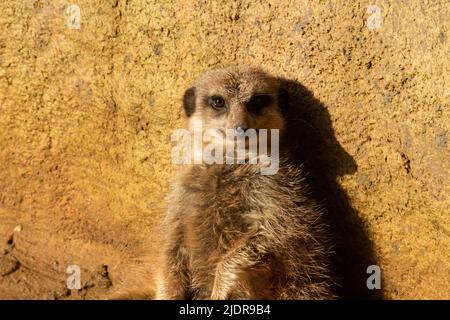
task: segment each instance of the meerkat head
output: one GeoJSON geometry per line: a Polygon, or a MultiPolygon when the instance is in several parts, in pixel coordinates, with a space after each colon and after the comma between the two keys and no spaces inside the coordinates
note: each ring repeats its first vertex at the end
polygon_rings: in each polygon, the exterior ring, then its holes
{"type": "Polygon", "coordinates": [[[191,130],[201,125],[203,130],[214,129],[224,133],[228,129],[243,131],[250,129],[278,129],[282,132],[284,128],[283,107],[281,97],[286,94],[279,85],[277,79],[256,68],[246,67],[229,67],[222,69],[217,69],[206,72],[200,77],[194,86],[185,91],[183,99],[183,105],[185,113],[189,118],[188,126],[191,130]]]}
{"type": "Polygon", "coordinates": [[[193,148],[194,159],[202,159],[206,163],[221,163],[224,158],[227,163],[246,163],[269,163],[270,159],[278,157],[279,139],[285,128],[285,121],[283,116],[287,93],[282,89],[278,80],[259,69],[247,67],[231,67],[208,71],[199,78],[195,85],[185,91],[183,99],[184,111],[188,118],[188,130],[193,134],[195,142],[193,148]]]}

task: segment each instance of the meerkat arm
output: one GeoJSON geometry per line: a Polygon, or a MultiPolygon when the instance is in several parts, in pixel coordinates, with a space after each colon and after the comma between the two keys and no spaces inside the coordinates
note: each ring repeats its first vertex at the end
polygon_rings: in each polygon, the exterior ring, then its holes
{"type": "Polygon", "coordinates": [[[243,245],[237,246],[226,255],[218,264],[216,268],[215,276],[211,298],[213,300],[223,300],[228,299],[232,291],[235,287],[241,274],[247,269],[259,263],[264,255],[264,253],[260,246],[255,246],[258,242],[256,238],[243,245]]]}
{"type": "Polygon", "coordinates": [[[172,299],[179,300],[186,299],[187,292],[190,284],[189,274],[187,265],[188,263],[188,255],[186,250],[183,245],[183,234],[179,226],[168,235],[166,246],[163,255],[163,265],[159,272],[157,272],[156,281],[156,300],[167,300],[172,299]]]}

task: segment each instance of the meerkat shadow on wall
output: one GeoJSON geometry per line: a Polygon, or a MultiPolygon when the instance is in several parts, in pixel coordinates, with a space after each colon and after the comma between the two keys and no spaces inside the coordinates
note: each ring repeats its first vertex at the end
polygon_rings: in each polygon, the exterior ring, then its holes
{"type": "Polygon", "coordinates": [[[349,174],[354,174],[357,170],[356,162],[343,148],[335,137],[329,112],[324,104],[317,99],[306,87],[296,81],[279,78],[280,83],[285,92],[286,115],[286,145],[295,163],[302,165],[313,195],[326,209],[326,218],[332,232],[335,236],[334,247],[335,257],[334,266],[339,285],[337,289],[339,296],[345,299],[383,299],[382,290],[378,289],[369,290],[367,286],[367,279],[371,274],[366,273],[367,267],[371,265],[377,265],[376,257],[371,240],[358,213],[351,205],[346,193],[337,182],[337,177],[349,174]]]}

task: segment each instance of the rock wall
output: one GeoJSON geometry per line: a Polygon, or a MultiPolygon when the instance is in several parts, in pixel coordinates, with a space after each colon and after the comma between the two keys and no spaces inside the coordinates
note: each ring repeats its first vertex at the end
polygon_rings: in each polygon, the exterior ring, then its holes
{"type": "MultiPolygon", "coordinates": [[[[351,205],[353,216],[349,218],[343,210],[341,222],[349,231],[358,228],[368,240],[345,239],[349,246],[344,260],[353,255],[353,250],[372,252],[370,260],[380,266],[382,273],[382,296],[389,299],[450,299],[450,152],[448,140],[450,125],[450,3],[446,0],[352,1],[194,1],[80,0],[66,1],[11,0],[0,2],[0,196],[0,241],[3,251],[0,260],[0,298],[91,298],[100,295],[116,283],[130,261],[141,255],[144,241],[163,214],[164,198],[173,168],[170,163],[170,133],[183,125],[180,97],[189,84],[206,69],[234,64],[260,65],[273,74],[300,82],[308,88],[323,105],[328,115],[333,135],[354,163],[354,170],[337,170],[336,181],[351,205]],[[83,289],[70,293],[65,289],[66,267],[72,264],[81,266],[83,289]]],[[[342,264],[366,278],[366,265],[351,266],[343,260],[342,264]]],[[[330,158],[329,164],[332,169],[346,166],[330,158]]]]}

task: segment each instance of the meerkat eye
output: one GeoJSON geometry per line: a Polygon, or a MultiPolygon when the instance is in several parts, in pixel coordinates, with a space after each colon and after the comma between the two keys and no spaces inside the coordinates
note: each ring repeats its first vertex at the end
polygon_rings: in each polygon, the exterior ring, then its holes
{"type": "Polygon", "coordinates": [[[209,105],[213,108],[217,110],[220,110],[224,108],[225,106],[225,102],[223,98],[219,96],[213,96],[208,99],[208,101],[209,105]]]}
{"type": "Polygon", "coordinates": [[[253,113],[257,115],[261,115],[263,109],[271,104],[273,100],[271,96],[269,95],[254,95],[249,101],[247,104],[247,109],[248,107],[249,112],[253,113]]]}

